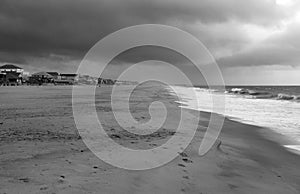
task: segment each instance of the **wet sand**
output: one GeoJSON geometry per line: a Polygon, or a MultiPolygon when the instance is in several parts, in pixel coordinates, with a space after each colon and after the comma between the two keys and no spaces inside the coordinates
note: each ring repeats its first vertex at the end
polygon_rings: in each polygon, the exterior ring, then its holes
{"type": "MultiPolygon", "coordinates": [[[[171,162],[159,168],[143,171],[130,171],[117,168],[105,163],[96,157],[85,145],[77,132],[72,113],[72,88],[63,86],[59,87],[0,87],[0,193],[157,193],[268,193],[300,193],[300,157],[286,150],[270,138],[266,138],[265,132],[269,130],[254,126],[247,125],[226,119],[221,135],[213,148],[204,157],[199,157],[198,149],[209,120],[210,113],[201,113],[201,120],[195,136],[191,144],[176,158],[171,162]]],[[[144,138],[122,132],[111,117],[111,109],[109,105],[109,87],[102,87],[96,103],[99,116],[105,121],[104,125],[107,132],[116,142],[129,147],[151,148],[159,145],[174,134],[171,125],[166,129],[144,138]]],[[[173,102],[173,97],[150,87],[145,87],[141,93],[137,94],[133,100],[133,114],[137,120],[146,121],[149,116],[145,108],[145,104],[152,100],[159,99],[165,102],[175,114],[178,109],[177,104],[173,102]]],[[[176,115],[171,114],[169,119],[177,120],[176,115]]]]}

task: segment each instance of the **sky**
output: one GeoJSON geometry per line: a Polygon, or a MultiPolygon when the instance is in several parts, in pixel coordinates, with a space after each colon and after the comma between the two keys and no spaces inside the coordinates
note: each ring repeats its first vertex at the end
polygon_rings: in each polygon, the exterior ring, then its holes
{"type": "MultiPolygon", "coordinates": [[[[91,47],[108,34],[129,26],[141,24],[161,24],[173,26],[188,32],[200,40],[207,48],[215,59],[221,70],[226,84],[231,85],[268,85],[273,84],[277,85],[300,84],[300,1],[295,0],[184,0],[62,0],[0,0],[0,64],[11,63],[16,64],[31,72],[42,71],[75,72],[80,62],[91,47]]],[[[136,57],[129,53],[129,58],[123,56],[110,66],[115,70],[136,60],[129,60],[136,57]]],[[[163,64],[158,65],[154,63],[144,63],[140,71],[163,71],[163,64]]],[[[171,54],[175,62],[188,71],[189,67],[184,61],[177,59],[176,54],[171,54]]],[[[158,53],[144,49],[146,53],[158,53]]],[[[143,54],[143,52],[137,52],[135,54],[143,54]]]]}

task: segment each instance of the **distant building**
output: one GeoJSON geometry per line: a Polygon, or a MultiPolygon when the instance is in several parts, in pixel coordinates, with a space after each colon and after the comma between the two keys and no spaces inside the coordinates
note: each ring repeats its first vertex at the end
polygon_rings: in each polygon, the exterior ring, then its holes
{"type": "Polygon", "coordinates": [[[30,72],[25,71],[21,74],[23,74],[23,76],[30,76],[30,72]]]}
{"type": "Polygon", "coordinates": [[[6,74],[2,73],[0,73],[0,87],[3,83],[4,84],[6,78],[6,74]]]}
{"type": "Polygon", "coordinates": [[[12,72],[20,74],[21,74],[25,71],[23,69],[15,65],[11,64],[6,64],[0,67],[0,73],[8,73],[12,72]]]}
{"type": "Polygon", "coordinates": [[[58,79],[55,80],[55,84],[65,84],[70,85],[77,84],[78,82],[79,77],[78,74],[59,74],[59,75],[58,79]]]}
{"type": "Polygon", "coordinates": [[[46,72],[37,72],[39,73],[35,73],[30,76],[32,77],[44,79],[53,79],[53,76],[49,74],[46,72]]]}
{"type": "Polygon", "coordinates": [[[24,71],[22,74],[22,84],[27,83],[28,83],[30,76],[30,72],[24,71]]]}
{"type": "Polygon", "coordinates": [[[98,78],[98,83],[99,87],[101,85],[114,85],[116,82],[116,80],[102,78],[98,78]]]}
{"type": "Polygon", "coordinates": [[[96,85],[97,83],[97,78],[92,77],[88,75],[79,75],[78,80],[78,84],[91,85],[96,85]]]}
{"type": "Polygon", "coordinates": [[[79,77],[78,74],[60,74],[61,80],[69,80],[70,81],[77,82],[79,77]]]}
{"type": "Polygon", "coordinates": [[[54,81],[53,76],[49,74],[46,72],[40,72],[32,74],[29,78],[29,83],[32,84],[36,84],[41,85],[47,83],[54,83],[54,81]]]}
{"type": "Polygon", "coordinates": [[[15,65],[11,64],[7,64],[0,67],[0,75],[1,73],[0,80],[0,85],[17,85],[22,84],[22,75],[24,71],[23,69],[15,65]]]}
{"type": "Polygon", "coordinates": [[[59,79],[60,79],[60,76],[58,72],[47,72],[48,74],[52,76],[54,80],[59,79]]]}
{"type": "Polygon", "coordinates": [[[9,72],[11,73],[6,73],[6,85],[19,85],[23,82],[22,81],[18,74],[14,72],[9,72]]]}

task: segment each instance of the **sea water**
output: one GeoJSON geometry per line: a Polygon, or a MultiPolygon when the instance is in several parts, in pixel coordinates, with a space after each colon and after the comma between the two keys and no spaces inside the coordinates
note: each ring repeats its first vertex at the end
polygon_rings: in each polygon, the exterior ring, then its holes
{"type": "Polygon", "coordinates": [[[291,145],[284,145],[285,147],[296,151],[300,151],[300,103],[299,99],[300,93],[300,86],[258,86],[232,87],[226,87],[226,91],[221,92],[217,90],[212,90],[201,87],[195,87],[173,86],[173,93],[175,90],[181,101],[181,107],[196,110],[210,112],[215,112],[219,114],[223,114],[235,120],[248,124],[250,124],[268,128],[287,137],[295,142],[291,145]],[[218,107],[213,111],[213,98],[217,96],[224,96],[224,113],[220,107],[218,107]],[[193,98],[193,93],[196,94],[196,99],[193,98]]]}

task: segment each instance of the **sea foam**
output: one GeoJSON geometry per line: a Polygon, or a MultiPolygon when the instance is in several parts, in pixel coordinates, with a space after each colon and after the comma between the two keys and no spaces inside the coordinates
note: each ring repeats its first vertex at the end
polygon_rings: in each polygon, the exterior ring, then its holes
{"type": "Polygon", "coordinates": [[[224,95],[225,101],[225,115],[230,117],[235,120],[245,123],[269,128],[287,137],[295,142],[299,142],[299,145],[285,145],[291,149],[296,149],[300,151],[300,122],[299,118],[300,112],[300,103],[293,100],[300,98],[294,96],[292,97],[281,94],[277,96],[268,97],[269,94],[261,92],[252,92],[250,95],[248,91],[236,88],[226,94],[221,94],[217,92],[206,89],[194,88],[188,87],[174,86],[173,88],[179,96],[181,100],[182,107],[185,108],[209,112],[215,112],[221,114],[218,110],[221,110],[221,107],[213,107],[213,97],[217,95],[224,95]],[[197,99],[192,99],[192,92],[196,92],[197,99]],[[232,93],[243,93],[243,95],[232,95],[232,93]],[[256,97],[263,95],[263,97],[256,97]]]}

